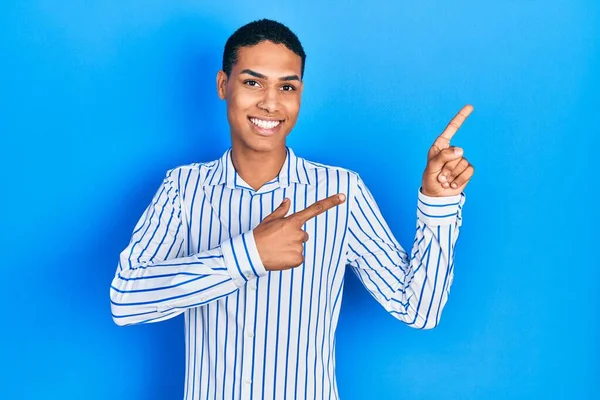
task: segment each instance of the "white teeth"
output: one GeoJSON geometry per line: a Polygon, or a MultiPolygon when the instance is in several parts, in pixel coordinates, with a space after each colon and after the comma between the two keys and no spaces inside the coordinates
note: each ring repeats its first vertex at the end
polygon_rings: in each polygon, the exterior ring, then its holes
{"type": "Polygon", "coordinates": [[[281,121],[268,121],[255,118],[251,118],[250,121],[259,127],[265,129],[272,129],[280,124],[281,121]]]}

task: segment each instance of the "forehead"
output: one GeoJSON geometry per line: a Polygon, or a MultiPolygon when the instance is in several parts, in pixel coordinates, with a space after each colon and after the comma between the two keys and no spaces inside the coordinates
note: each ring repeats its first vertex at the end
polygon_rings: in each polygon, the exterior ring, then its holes
{"type": "Polygon", "coordinates": [[[300,76],[302,60],[299,56],[282,44],[278,44],[268,41],[264,41],[253,46],[243,47],[238,50],[237,61],[233,67],[233,71],[238,72],[246,69],[250,69],[268,76],[278,76],[291,75],[295,74],[300,76]]]}

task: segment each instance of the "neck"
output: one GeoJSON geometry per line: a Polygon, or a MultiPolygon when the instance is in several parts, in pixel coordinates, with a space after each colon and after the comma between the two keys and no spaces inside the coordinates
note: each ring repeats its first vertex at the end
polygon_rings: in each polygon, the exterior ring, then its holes
{"type": "Polygon", "coordinates": [[[232,148],[232,160],[235,170],[246,183],[256,191],[265,184],[277,177],[285,161],[287,153],[285,146],[268,152],[260,152],[244,147],[234,145],[232,148]]]}

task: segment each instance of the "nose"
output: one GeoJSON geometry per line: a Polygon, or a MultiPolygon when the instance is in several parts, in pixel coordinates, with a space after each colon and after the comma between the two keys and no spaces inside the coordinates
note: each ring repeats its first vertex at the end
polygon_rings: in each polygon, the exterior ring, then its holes
{"type": "Polygon", "coordinates": [[[273,113],[277,111],[278,107],[278,92],[276,88],[270,89],[265,91],[263,96],[257,105],[260,109],[265,111],[269,113],[273,113]]]}

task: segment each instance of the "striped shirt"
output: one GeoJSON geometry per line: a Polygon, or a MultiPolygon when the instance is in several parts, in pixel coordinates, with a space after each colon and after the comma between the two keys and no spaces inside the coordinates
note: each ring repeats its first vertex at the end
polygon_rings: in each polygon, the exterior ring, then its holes
{"type": "Polygon", "coordinates": [[[453,251],[459,231],[464,194],[440,198],[427,197],[418,191],[416,232],[410,256],[398,243],[383,218],[373,197],[357,173],[344,169],[311,162],[296,156],[289,147],[285,162],[278,176],[257,190],[252,189],[234,170],[230,148],[219,160],[182,166],[169,170],[153,199],[135,226],[129,245],[120,254],[116,274],[110,288],[112,316],[118,326],[162,321],[183,313],[185,318],[185,399],[339,399],[335,370],[335,336],[344,284],[345,266],[349,266],[372,296],[393,316],[414,328],[426,329],[435,327],[446,302],[453,276],[453,251]],[[258,254],[252,230],[287,197],[291,200],[291,214],[335,193],[345,193],[348,201],[308,221],[303,228],[311,235],[304,248],[305,261],[299,267],[283,271],[266,271],[258,254]]]}

